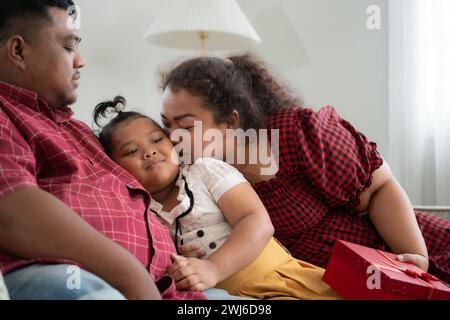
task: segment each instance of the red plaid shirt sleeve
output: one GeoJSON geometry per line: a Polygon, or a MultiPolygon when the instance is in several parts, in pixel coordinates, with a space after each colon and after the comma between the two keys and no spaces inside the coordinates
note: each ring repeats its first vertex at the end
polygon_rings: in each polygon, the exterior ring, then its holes
{"type": "Polygon", "coordinates": [[[11,193],[30,186],[37,186],[36,178],[36,163],[34,155],[28,144],[23,138],[8,118],[4,112],[0,109],[0,180],[0,199],[5,197],[11,193]]]}
{"type": "MultiPolygon", "coordinates": [[[[55,196],[98,231],[132,253],[153,276],[164,299],[206,299],[202,293],[177,290],[173,279],[166,277],[166,270],[171,264],[170,254],[176,252],[168,230],[150,213],[149,206],[151,199],[149,194],[135,178],[116,164],[106,155],[95,137],[86,125],[72,118],[73,112],[69,107],[53,109],[35,93],[0,81],[0,199],[27,186],[35,186],[55,196]]],[[[0,270],[5,273],[30,264],[73,263],[58,257],[41,257],[29,260],[14,255],[0,247],[0,270]]]]}
{"type": "Polygon", "coordinates": [[[371,185],[373,172],[381,166],[383,161],[376,148],[376,144],[369,141],[363,134],[359,132],[348,122],[340,117],[332,106],[326,106],[316,113],[310,109],[300,109],[295,112],[292,131],[295,135],[293,141],[298,155],[295,158],[303,176],[307,178],[327,203],[330,207],[345,206],[358,206],[361,193],[371,185]]]}

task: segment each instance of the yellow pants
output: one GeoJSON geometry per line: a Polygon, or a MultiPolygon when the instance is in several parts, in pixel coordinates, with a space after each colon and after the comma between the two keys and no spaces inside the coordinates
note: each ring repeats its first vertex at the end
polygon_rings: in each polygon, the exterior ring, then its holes
{"type": "Polygon", "coordinates": [[[255,298],[259,299],[298,300],[334,300],[342,298],[322,280],[323,275],[325,270],[311,264],[293,258],[287,250],[273,237],[258,258],[248,266],[220,283],[215,287],[227,290],[230,294],[255,298]]]}

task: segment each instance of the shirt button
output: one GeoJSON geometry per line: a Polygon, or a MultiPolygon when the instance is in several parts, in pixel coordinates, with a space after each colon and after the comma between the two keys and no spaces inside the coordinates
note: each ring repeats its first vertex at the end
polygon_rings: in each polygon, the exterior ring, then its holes
{"type": "Polygon", "coordinates": [[[217,245],[216,244],[215,242],[211,242],[209,245],[210,250],[211,249],[215,249],[217,245]]]}
{"type": "Polygon", "coordinates": [[[197,232],[197,236],[200,238],[202,238],[204,235],[204,231],[202,230],[200,230],[197,232]]]}

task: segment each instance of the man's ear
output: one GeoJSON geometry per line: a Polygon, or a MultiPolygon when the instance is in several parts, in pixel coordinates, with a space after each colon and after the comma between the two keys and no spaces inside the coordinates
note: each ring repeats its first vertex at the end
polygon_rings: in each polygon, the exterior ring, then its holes
{"type": "Polygon", "coordinates": [[[239,128],[240,126],[240,116],[238,111],[235,110],[228,116],[227,121],[227,129],[233,129],[235,130],[239,128]]]}
{"type": "Polygon", "coordinates": [[[19,35],[15,35],[8,39],[5,45],[7,59],[10,63],[18,68],[23,71],[26,67],[24,51],[26,46],[26,43],[23,37],[19,35]]]}

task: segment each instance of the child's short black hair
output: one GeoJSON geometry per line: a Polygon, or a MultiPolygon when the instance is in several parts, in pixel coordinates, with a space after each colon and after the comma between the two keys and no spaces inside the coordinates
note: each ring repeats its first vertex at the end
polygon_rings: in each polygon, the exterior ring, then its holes
{"type": "Polygon", "coordinates": [[[111,157],[113,152],[112,139],[114,131],[119,124],[132,121],[141,118],[145,118],[151,121],[159,128],[163,131],[163,130],[159,124],[149,117],[138,112],[130,111],[125,112],[124,110],[126,106],[126,99],[122,96],[117,96],[111,101],[106,101],[99,104],[95,107],[93,114],[95,124],[101,129],[97,131],[98,138],[106,153],[111,157]],[[116,113],[117,115],[104,126],[101,125],[100,120],[102,118],[108,118],[107,113],[116,113]]]}

